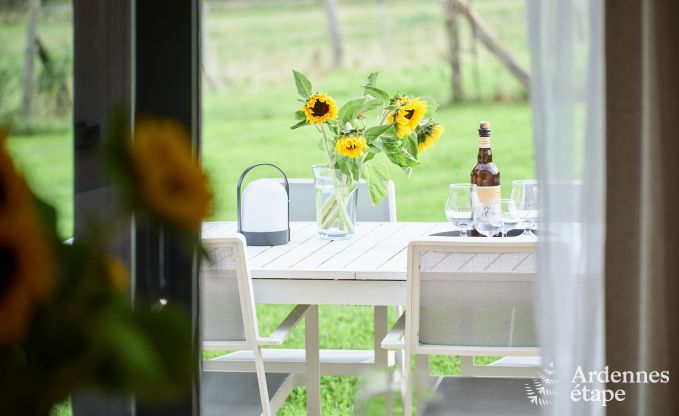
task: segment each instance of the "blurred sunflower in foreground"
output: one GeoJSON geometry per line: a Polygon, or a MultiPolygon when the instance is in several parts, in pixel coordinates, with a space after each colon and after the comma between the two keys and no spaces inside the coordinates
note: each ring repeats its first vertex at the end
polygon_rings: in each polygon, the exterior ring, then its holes
{"type": "Polygon", "coordinates": [[[24,337],[31,315],[36,304],[47,300],[52,292],[55,282],[55,275],[53,254],[37,214],[31,194],[23,178],[17,172],[6,148],[7,132],[0,129],[0,323],[0,344],[19,340],[24,337]]]}
{"type": "Polygon", "coordinates": [[[206,176],[191,155],[190,139],[184,128],[174,121],[146,118],[138,121],[130,147],[131,159],[139,186],[139,196],[148,210],[169,222],[185,229],[198,230],[203,219],[210,214],[212,195],[206,176]]]}
{"type": "Polygon", "coordinates": [[[6,147],[7,131],[0,129],[0,414],[48,415],[52,407],[83,387],[119,394],[131,394],[140,402],[167,402],[191,393],[189,381],[196,370],[191,359],[191,327],[183,309],[171,301],[162,308],[152,308],[151,300],[135,298],[133,308],[130,293],[129,267],[122,259],[112,255],[113,242],[120,230],[130,230],[130,220],[149,225],[148,230],[163,230],[165,238],[182,243],[188,254],[203,253],[198,232],[201,223],[210,210],[212,196],[206,176],[193,156],[187,132],[172,120],[142,118],[131,135],[127,132],[125,120],[119,117],[112,122],[112,132],[102,152],[112,185],[119,195],[119,203],[96,221],[92,221],[69,245],[58,235],[55,209],[35,196],[15,166],[6,147]]]}

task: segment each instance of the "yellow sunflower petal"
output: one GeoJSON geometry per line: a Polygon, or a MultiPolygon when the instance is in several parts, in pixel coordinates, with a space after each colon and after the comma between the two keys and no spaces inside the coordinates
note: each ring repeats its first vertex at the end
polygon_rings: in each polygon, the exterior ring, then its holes
{"type": "Polygon", "coordinates": [[[321,124],[328,120],[336,120],[338,113],[338,109],[334,99],[325,93],[316,93],[308,98],[302,110],[305,114],[307,122],[310,124],[321,124]]]}
{"type": "Polygon", "coordinates": [[[194,230],[199,228],[202,220],[211,213],[212,194],[206,176],[192,157],[189,137],[181,125],[172,121],[145,119],[137,124],[131,151],[132,160],[137,175],[139,195],[146,209],[166,221],[182,228],[194,230]]]}
{"type": "Polygon", "coordinates": [[[120,292],[124,293],[128,292],[130,285],[129,274],[125,265],[121,259],[116,257],[109,257],[106,263],[106,275],[113,287],[120,292]]]}
{"type": "Polygon", "coordinates": [[[0,299],[0,345],[19,341],[24,337],[33,311],[36,305],[45,301],[50,297],[54,289],[56,282],[54,255],[52,248],[35,212],[31,209],[28,209],[21,215],[0,219],[0,299]]]}
{"type": "Polygon", "coordinates": [[[351,135],[344,135],[339,137],[337,141],[335,149],[340,154],[352,158],[357,158],[363,155],[365,150],[368,146],[364,136],[360,134],[353,134],[351,135]]]}
{"type": "Polygon", "coordinates": [[[439,124],[433,124],[428,128],[420,135],[418,135],[418,147],[419,153],[431,147],[434,143],[440,139],[445,130],[444,127],[439,124]]]}
{"type": "Polygon", "coordinates": [[[414,99],[409,99],[402,104],[396,111],[396,115],[395,119],[397,128],[397,137],[402,138],[410,134],[420,123],[423,120],[427,110],[428,102],[415,97],[414,99]]]}

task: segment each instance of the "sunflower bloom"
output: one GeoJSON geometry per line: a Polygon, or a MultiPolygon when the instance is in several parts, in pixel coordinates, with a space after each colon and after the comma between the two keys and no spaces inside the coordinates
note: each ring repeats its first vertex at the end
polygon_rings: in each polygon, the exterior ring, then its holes
{"type": "Polygon", "coordinates": [[[438,140],[439,140],[445,130],[444,127],[437,123],[431,123],[424,126],[417,136],[418,144],[418,148],[419,152],[423,152],[425,150],[429,148],[438,140]]]}
{"type": "Polygon", "coordinates": [[[20,341],[25,335],[32,312],[36,305],[47,300],[53,291],[55,284],[55,274],[53,254],[47,238],[36,217],[32,215],[23,214],[1,224],[2,230],[0,234],[0,322],[0,344],[20,341]]]}
{"type": "Polygon", "coordinates": [[[397,137],[402,138],[412,133],[419,124],[422,121],[427,110],[427,102],[418,98],[413,98],[406,101],[402,99],[397,101],[399,107],[393,112],[388,115],[387,119],[387,123],[391,124],[395,122],[397,129],[396,133],[397,137]]]}
{"type": "Polygon", "coordinates": [[[118,292],[127,293],[130,286],[129,274],[125,265],[121,259],[116,257],[109,257],[106,262],[105,266],[106,268],[105,273],[108,280],[112,287],[116,289],[118,292]]]}
{"type": "Polygon", "coordinates": [[[184,129],[174,121],[145,119],[137,123],[131,147],[131,158],[137,176],[139,196],[144,206],[149,212],[178,227],[193,230],[199,229],[202,220],[211,213],[212,194],[206,176],[192,157],[189,137],[184,129]]]}
{"type": "Polygon", "coordinates": [[[348,135],[343,135],[338,138],[335,149],[340,154],[352,158],[358,158],[364,154],[365,150],[368,146],[364,136],[360,134],[352,134],[348,135]]]}
{"type": "Polygon", "coordinates": [[[31,204],[31,198],[29,190],[24,180],[16,170],[11,158],[5,147],[5,142],[8,136],[7,131],[0,127],[0,218],[6,218],[12,215],[16,215],[24,211],[26,205],[31,204]]]}
{"type": "Polygon", "coordinates": [[[338,113],[338,109],[334,99],[325,93],[316,93],[308,98],[302,110],[306,114],[306,119],[309,124],[322,124],[327,120],[336,120],[338,113]]]}
{"type": "Polygon", "coordinates": [[[0,323],[0,345],[19,341],[24,337],[35,305],[48,299],[55,287],[55,273],[53,253],[49,241],[35,211],[35,206],[28,187],[22,177],[18,174],[4,145],[7,133],[0,130],[0,323]]]}

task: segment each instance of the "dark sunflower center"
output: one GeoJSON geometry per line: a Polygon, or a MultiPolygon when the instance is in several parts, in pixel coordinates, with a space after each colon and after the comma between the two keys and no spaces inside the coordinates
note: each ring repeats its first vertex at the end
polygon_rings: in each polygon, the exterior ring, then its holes
{"type": "Polygon", "coordinates": [[[415,110],[413,109],[409,109],[411,110],[406,110],[405,119],[406,117],[409,121],[411,119],[413,115],[415,110]]]}
{"type": "Polygon", "coordinates": [[[330,107],[327,103],[319,100],[317,100],[312,108],[312,115],[315,116],[319,117],[324,115],[328,113],[330,107]]]}
{"type": "Polygon", "coordinates": [[[180,195],[186,192],[187,187],[185,183],[179,177],[175,176],[168,176],[164,182],[165,188],[170,195],[180,195]]]}
{"type": "Polygon", "coordinates": [[[18,261],[15,250],[13,248],[5,246],[0,246],[0,300],[5,293],[11,286],[16,277],[18,269],[18,261]]]}

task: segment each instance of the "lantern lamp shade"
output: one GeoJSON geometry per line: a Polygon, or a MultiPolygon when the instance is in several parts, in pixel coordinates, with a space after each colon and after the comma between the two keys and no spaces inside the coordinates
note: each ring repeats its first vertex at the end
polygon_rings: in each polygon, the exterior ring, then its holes
{"type": "Polygon", "coordinates": [[[242,197],[240,209],[240,231],[245,237],[248,245],[255,246],[278,245],[288,244],[289,240],[288,192],[279,181],[271,179],[259,179],[249,183],[244,190],[242,197]]]}

